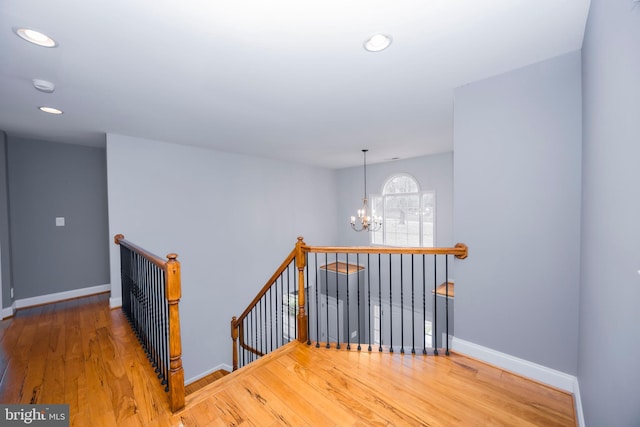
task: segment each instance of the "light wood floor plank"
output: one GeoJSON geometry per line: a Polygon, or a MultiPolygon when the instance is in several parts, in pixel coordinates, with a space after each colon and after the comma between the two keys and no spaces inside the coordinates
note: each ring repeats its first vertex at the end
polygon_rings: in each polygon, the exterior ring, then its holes
{"type": "MultiPolygon", "coordinates": [[[[457,425],[550,426],[576,426],[575,411],[571,395],[460,355],[440,356],[404,355],[341,349],[316,348],[293,342],[249,365],[187,395],[185,409],[175,414],[170,413],[167,397],[121,310],[109,310],[107,294],[17,311],[16,317],[0,322],[0,403],[69,403],[71,426],[376,426],[453,426],[457,425]]],[[[194,389],[209,381],[202,380],[194,389]]]]}

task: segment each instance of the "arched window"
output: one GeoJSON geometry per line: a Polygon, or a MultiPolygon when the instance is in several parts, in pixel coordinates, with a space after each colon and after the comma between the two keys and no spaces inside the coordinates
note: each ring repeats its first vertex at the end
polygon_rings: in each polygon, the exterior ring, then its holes
{"type": "Polygon", "coordinates": [[[371,233],[371,244],[411,247],[433,247],[435,243],[435,191],[421,191],[419,184],[416,179],[407,174],[396,174],[387,179],[382,189],[382,195],[371,195],[371,204],[374,214],[382,217],[383,224],[379,231],[371,233]]]}

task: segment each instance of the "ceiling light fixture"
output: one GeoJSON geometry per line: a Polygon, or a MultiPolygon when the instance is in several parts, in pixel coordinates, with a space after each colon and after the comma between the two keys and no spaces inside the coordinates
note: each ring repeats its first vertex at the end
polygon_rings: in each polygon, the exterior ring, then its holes
{"type": "Polygon", "coordinates": [[[364,157],[364,188],[363,207],[357,211],[357,217],[360,223],[356,223],[356,216],[351,216],[350,222],[352,229],[358,232],[363,231],[367,231],[374,232],[380,229],[382,224],[382,220],[380,217],[376,217],[373,213],[369,216],[369,211],[368,204],[366,186],[366,157],[367,149],[363,149],[364,157]]]}
{"type": "Polygon", "coordinates": [[[16,28],[15,32],[18,36],[27,41],[36,45],[50,48],[57,46],[57,42],[50,37],[40,32],[31,29],[25,28],[16,28]]]}
{"type": "Polygon", "coordinates": [[[63,113],[63,111],[59,109],[52,107],[45,106],[41,106],[37,108],[43,112],[56,115],[62,115],[63,113]]]}
{"type": "Polygon", "coordinates": [[[55,86],[52,82],[40,79],[33,79],[32,81],[34,88],[41,92],[48,93],[53,93],[55,90],[55,86]]]}
{"type": "Polygon", "coordinates": [[[368,51],[372,52],[376,52],[381,51],[387,48],[391,43],[391,37],[384,34],[378,33],[371,36],[364,44],[364,48],[368,51]]]}

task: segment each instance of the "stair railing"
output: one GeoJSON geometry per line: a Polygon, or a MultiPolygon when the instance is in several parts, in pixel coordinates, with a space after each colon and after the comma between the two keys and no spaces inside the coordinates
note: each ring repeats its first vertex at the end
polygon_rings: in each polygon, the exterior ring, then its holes
{"type": "Polygon", "coordinates": [[[231,335],[233,343],[233,369],[244,366],[294,339],[318,347],[351,349],[352,345],[359,350],[395,351],[438,355],[440,347],[449,355],[449,340],[453,318],[450,303],[454,295],[453,285],[449,277],[449,256],[465,259],[468,253],[467,245],[458,244],[451,248],[332,247],[307,246],[300,236],[295,247],[240,316],[231,320],[231,335]]]}
{"type": "Polygon", "coordinates": [[[120,260],[122,295],[122,309],[165,390],[168,394],[170,407],[173,412],[183,408],[185,404],[185,395],[184,374],[181,357],[182,353],[180,328],[179,303],[181,297],[180,264],[177,260],[177,254],[168,254],[165,260],[124,239],[124,235],[118,234],[114,239],[116,244],[120,246],[120,260]]]}

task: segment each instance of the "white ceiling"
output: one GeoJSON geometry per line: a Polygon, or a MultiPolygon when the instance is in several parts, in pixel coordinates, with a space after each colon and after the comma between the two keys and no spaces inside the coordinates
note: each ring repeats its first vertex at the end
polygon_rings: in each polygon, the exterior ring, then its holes
{"type": "Polygon", "coordinates": [[[368,162],[379,162],[395,157],[406,158],[452,150],[453,88],[581,48],[590,0],[321,0],[178,0],[56,0],[0,0],[0,128],[10,135],[81,144],[103,144],[107,132],[339,168],[362,164],[361,148],[369,148],[368,162]],[[28,27],[48,34],[60,44],[55,48],[43,48],[25,42],[13,33],[14,27],[28,27]],[[386,51],[373,53],[363,50],[364,40],[378,31],[391,35],[394,41],[386,51]],[[39,93],[31,85],[34,78],[49,80],[57,84],[54,94],[39,93]],[[65,110],[64,116],[51,116],[37,110],[38,106],[47,104],[65,110]]]}

